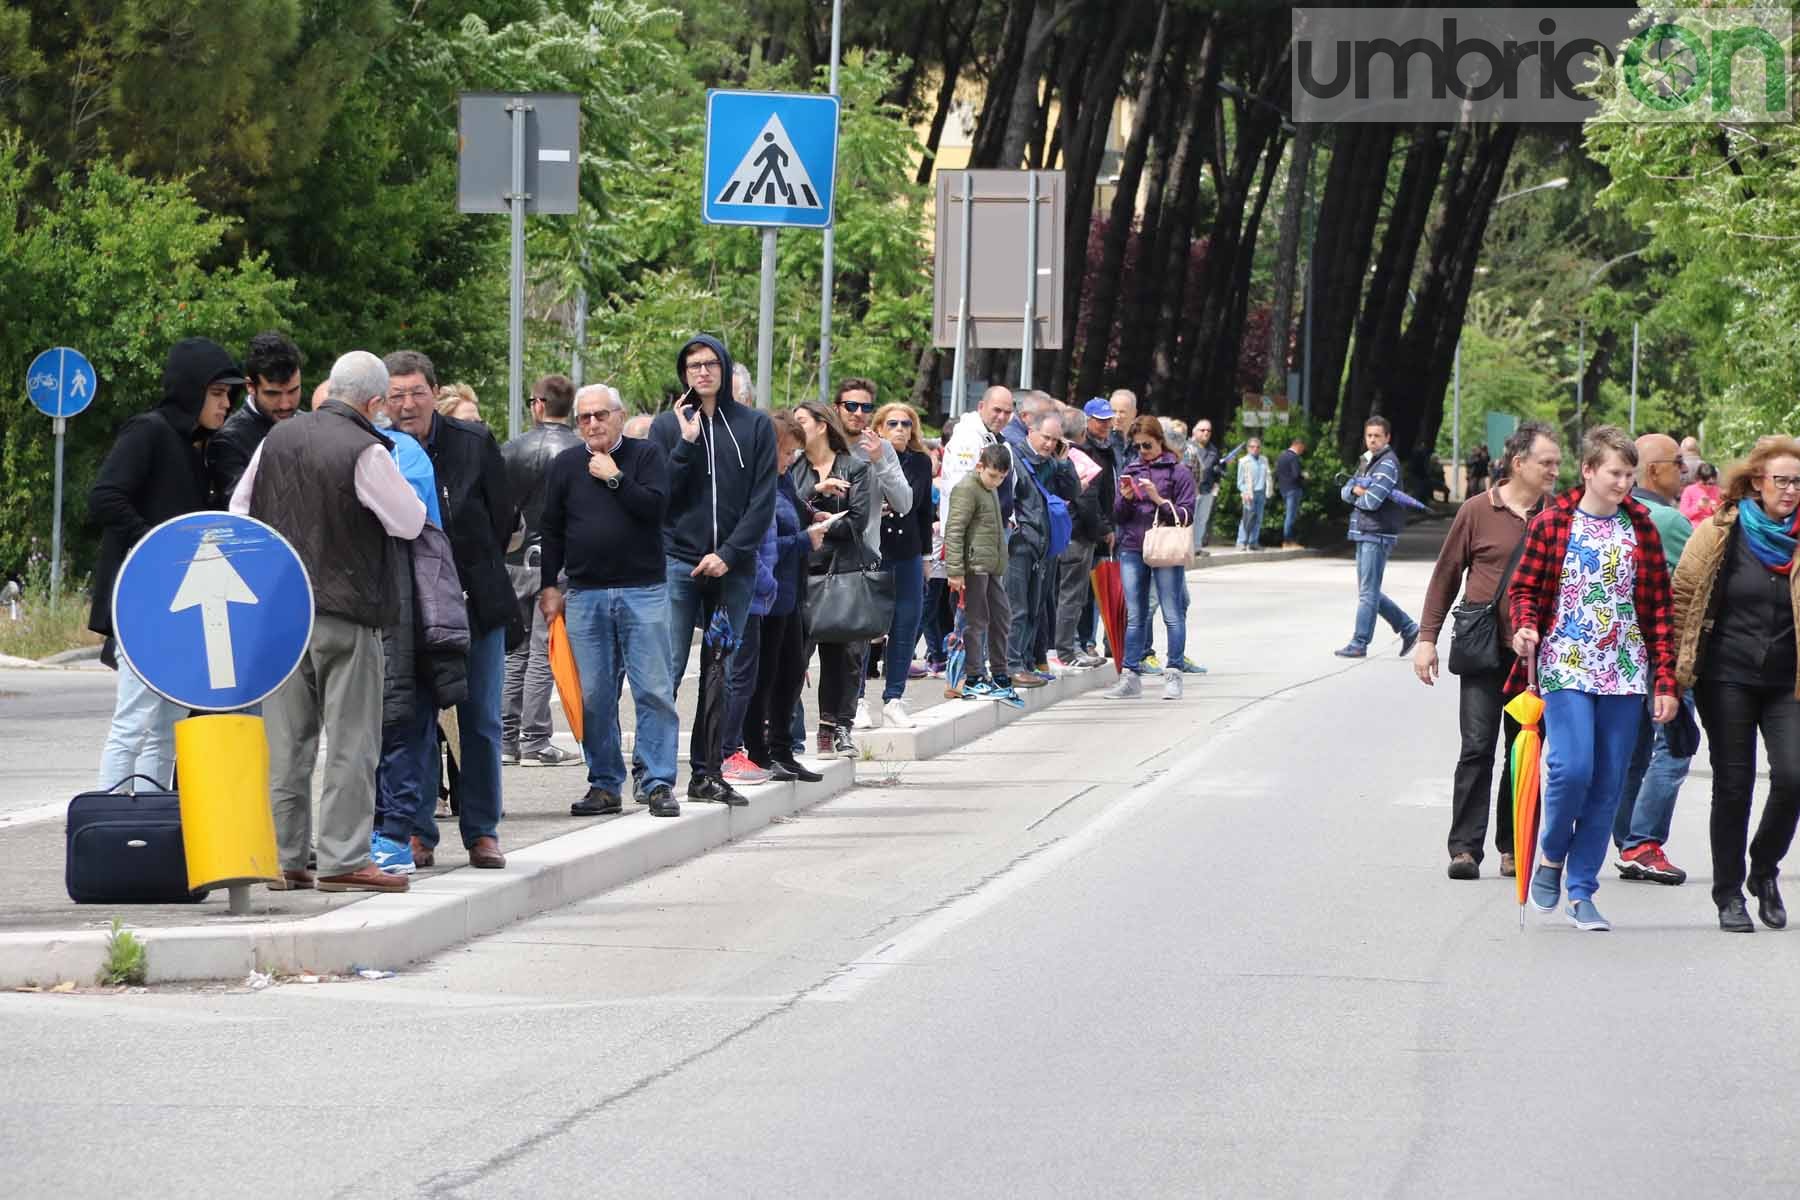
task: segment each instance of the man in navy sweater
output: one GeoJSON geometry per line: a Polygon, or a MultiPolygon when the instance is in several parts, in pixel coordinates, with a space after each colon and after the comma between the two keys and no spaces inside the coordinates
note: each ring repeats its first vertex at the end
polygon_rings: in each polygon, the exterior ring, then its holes
{"type": "Polygon", "coordinates": [[[664,553],[660,539],[645,532],[661,529],[668,503],[668,469],[663,453],[650,442],[623,438],[625,413],[615,391],[593,384],[576,393],[575,417],[583,445],[563,450],[552,460],[546,476],[543,514],[540,606],[547,623],[563,613],[582,682],[583,750],[588,769],[588,793],[570,809],[576,817],[620,813],[625,774],[618,720],[621,671],[629,679],[637,714],[635,758],[643,765],[642,795],[654,816],[678,816],[679,806],[674,794],[679,732],[671,665],[670,610],[664,553]],[[566,598],[556,583],[566,568],[570,586],[566,598]]]}

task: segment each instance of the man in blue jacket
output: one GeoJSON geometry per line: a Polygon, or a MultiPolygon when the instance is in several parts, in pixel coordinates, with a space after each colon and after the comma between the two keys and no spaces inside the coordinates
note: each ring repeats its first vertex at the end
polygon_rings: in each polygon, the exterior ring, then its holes
{"type": "Polygon", "coordinates": [[[1373,636],[1377,613],[1402,637],[1401,657],[1410,656],[1420,633],[1418,623],[1381,591],[1385,568],[1405,524],[1404,510],[1390,496],[1400,486],[1399,460],[1390,445],[1392,425],[1382,416],[1371,416],[1364,427],[1368,464],[1358,474],[1371,480],[1366,486],[1351,480],[1340,492],[1344,501],[1352,505],[1349,538],[1355,545],[1359,596],[1355,629],[1349,644],[1333,653],[1342,658],[1364,658],[1373,636]]]}
{"type": "MultiPolygon", "coordinates": [[[[737,402],[731,396],[733,361],[721,340],[699,334],[683,345],[675,361],[683,390],[672,410],[657,415],[649,438],[668,458],[668,505],[663,527],[671,626],[672,675],[677,682],[684,675],[695,627],[705,629],[721,607],[740,638],[746,629],[754,584],[757,552],[774,514],[775,482],[775,432],[767,416],[737,402]]],[[[696,719],[690,750],[689,799],[740,805],[748,802],[723,779],[719,723],[696,719]],[[703,736],[709,723],[715,736],[703,736]]],[[[701,711],[726,702],[723,685],[702,692],[701,711]]],[[[710,676],[702,662],[702,682],[710,676]]]]}

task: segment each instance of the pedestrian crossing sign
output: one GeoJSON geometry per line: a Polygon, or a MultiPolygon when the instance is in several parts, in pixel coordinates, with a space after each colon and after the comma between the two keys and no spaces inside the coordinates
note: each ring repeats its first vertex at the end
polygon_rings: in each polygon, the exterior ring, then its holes
{"type": "Polygon", "coordinates": [[[832,224],[839,103],[836,97],[824,95],[713,90],[708,92],[703,204],[705,223],[823,228],[832,224]]]}

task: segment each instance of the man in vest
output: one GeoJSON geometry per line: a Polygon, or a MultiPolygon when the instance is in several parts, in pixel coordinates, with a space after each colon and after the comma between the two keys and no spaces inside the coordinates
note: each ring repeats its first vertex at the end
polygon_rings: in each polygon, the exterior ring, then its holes
{"type": "Polygon", "coordinates": [[[1334,653],[1343,658],[1364,658],[1373,637],[1377,613],[1402,637],[1401,657],[1410,656],[1419,636],[1419,625],[1382,591],[1385,568],[1405,524],[1405,512],[1390,496],[1400,485],[1399,461],[1390,444],[1392,427],[1383,416],[1371,416],[1364,427],[1368,461],[1357,477],[1370,480],[1366,485],[1352,481],[1343,485],[1342,499],[1353,506],[1348,537],[1355,545],[1359,597],[1355,628],[1351,642],[1334,653]]]}
{"type": "Polygon", "coordinates": [[[391,443],[370,422],[388,387],[388,373],[375,354],[354,350],[333,364],[324,405],[276,425],[257,448],[230,501],[231,511],[256,517],[277,529],[294,547],[308,570],[314,592],[315,620],[308,651],[297,670],[264,704],[270,754],[271,798],[283,877],[272,888],[401,892],[409,888],[406,875],[384,873],[370,858],[382,723],[383,660],[380,633],[395,603],[389,538],[416,539],[426,520],[426,509],[390,456],[391,443]],[[325,778],[317,829],[318,877],[305,868],[313,839],[312,777],[322,730],[326,744],[325,778]]]}

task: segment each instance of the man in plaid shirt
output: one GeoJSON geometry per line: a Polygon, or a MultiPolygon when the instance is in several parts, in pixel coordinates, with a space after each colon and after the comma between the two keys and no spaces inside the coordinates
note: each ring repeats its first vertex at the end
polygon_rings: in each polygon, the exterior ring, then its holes
{"type": "Polygon", "coordinates": [[[1655,722],[1666,723],[1677,713],[1672,596],[1661,538],[1647,509],[1630,497],[1638,455],[1632,441],[1614,426],[1592,429],[1583,443],[1582,485],[1565,494],[1533,520],[1507,596],[1518,664],[1509,689],[1522,690],[1534,677],[1544,700],[1548,737],[1539,853],[1531,885],[1531,904],[1540,912],[1554,912],[1566,889],[1566,917],[1581,930],[1611,929],[1592,901],[1644,704],[1650,703],[1655,722]]]}

